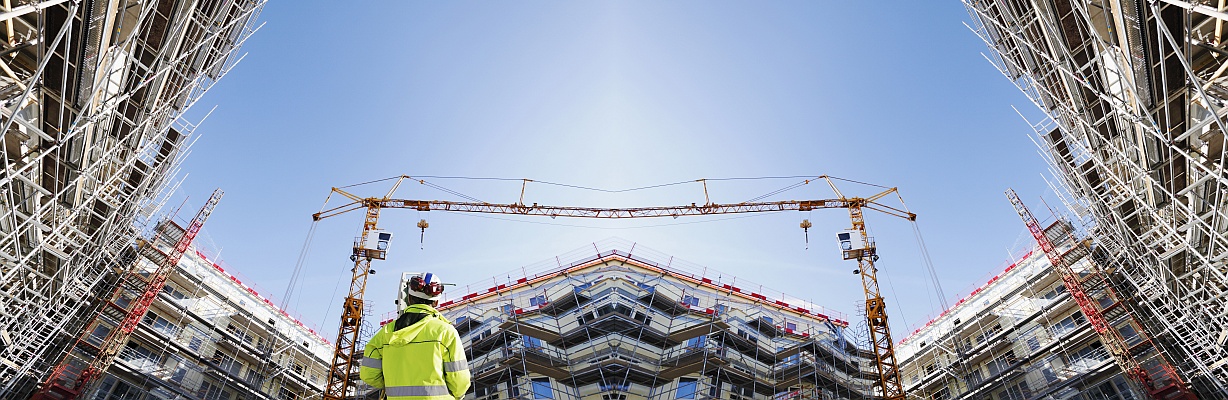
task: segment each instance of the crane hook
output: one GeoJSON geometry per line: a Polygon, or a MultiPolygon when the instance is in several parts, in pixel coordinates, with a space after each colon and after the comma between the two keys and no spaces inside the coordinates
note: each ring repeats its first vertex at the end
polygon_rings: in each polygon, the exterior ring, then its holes
{"type": "Polygon", "coordinates": [[[415,225],[421,229],[420,240],[420,249],[423,249],[424,237],[425,229],[429,228],[429,223],[424,219],[420,219],[420,221],[415,225]]]}
{"type": "Polygon", "coordinates": [[[798,225],[804,230],[806,245],[806,249],[808,249],[808,229],[813,226],[811,222],[807,219],[805,219],[798,225]]]}

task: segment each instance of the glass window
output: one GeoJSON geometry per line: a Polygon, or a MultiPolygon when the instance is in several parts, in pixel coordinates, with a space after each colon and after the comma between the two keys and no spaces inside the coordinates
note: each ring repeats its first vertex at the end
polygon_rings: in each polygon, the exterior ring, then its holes
{"type": "Polygon", "coordinates": [[[478,385],[474,385],[473,393],[475,398],[483,398],[494,395],[497,399],[498,391],[497,387],[493,386],[489,386],[477,384],[478,385]]]}
{"type": "Polygon", "coordinates": [[[1039,338],[1038,338],[1034,336],[1030,336],[1032,337],[1028,337],[1026,342],[1028,347],[1032,351],[1034,351],[1040,348],[1040,343],[1039,338]]]}
{"type": "Polygon", "coordinates": [[[170,380],[177,383],[182,383],[187,371],[186,367],[182,364],[180,364],[173,373],[170,380]]]}
{"type": "Polygon", "coordinates": [[[535,399],[554,399],[550,379],[548,378],[534,378],[532,381],[532,386],[533,394],[535,399]]]}
{"type": "Polygon", "coordinates": [[[286,387],[279,388],[278,398],[282,399],[293,400],[298,398],[298,396],[286,387]]]}
{"type": "Polygon", "coordinates": [[[1058,376],[1051,367],[1045,367],[1041,372],[1047,383],[1052,383],[1058,380],[1058,376]]]}
{"type": "Polygon", "coordinates": [[[1050,330],[1056,335],[1059,336],[1069,332],[1085,322],[1085,320],[1082,314],[1076,311],[1076,312],[1054,324],[1050,330]]]}
{"type": "Polygon", "coordinates": [[[207,400],[216,400],[223,399],[224,394],[220,386],[208,381],[203,381],[197,392],[198,395],[207,400]]]}
{"type": "Polygon", "coordinates": [[[159,315],[153,312],[148,312],[142,317],[142,322],[152,327],[157,331],[169,336],[176,334],[178,330],[178,326],[159,315]]]}
{"type": "Polygon", "coordinates": [[[678,385],[678,388],[675,399],[694,399],[697,389],[697,380],[692,378],[681,378],[678,385]]]}
{"type": "Polygon", "coordinates": [[[524,344],[526,348],[533,349],[538,349],[543,347],[543,342],[539,339],[534,337],[528,336],[523,336],[524,344]]]}
{"type": "Polygon", "coordinates": [[[253,369],[249,369],[246,374],[245,379],[247,383],[258,385],[262,383],[264,378],[262,374],[260,374],[257,370],[253,369]]]}
{"type": "Polygon", "coordinates": [[[981,384],[982,380],[981,371],[978,369],[971,371],[971,372],[965,376],[965,380],[969,386],[981,384]]]}
{"type": "Polygon", "coordinates": [[[633,311],[630,307],[620,304],[615,304],[613,308],[614,312],[629,316],[632,315],[633,311]]]}
{"type": "Polygon", "coordinates": [[[1032,393],[1025,380],[1013,385],[1008,385],[1006,390],[998,393],[998,398],[1002,400],[1023,400],[1030,397],[1032,393]]]}
{"type": "Polygon", "coordinates": [[[108,376],[105,377],[97,390],[93,400],[104,400],[111,388],[111,387],[115,385],[116,381],[114,377],[108,376]]]}
{"type": "Polygon", "coordinates": [[[1124,400],[1137,400],[1136,396],[1135,396],[1133,391],[1125,380],[1120,374],[1112,379],[1113,384],[1115,385],[1119,393],[1124,400]]]}
{"type": "Polygon", "coordinates": [[[106,399],[114,399],[121,400],[134,399],[141,395],[144,391],[124,381],[116,381],[114,385],[114,389],[106,399]]]}
{"type": "Polygon", "coordinates": [[[86,340],[87,342],[95,345],[96,346],[100,346],[102,342],[110,332],[112,330],[110,328],[102,324],[97,324],[94,329],[86,340]]]}
{"type": "Polygon", "coordinates": [[[163,287],[163,292],[175,299],[179,300],[183,300],[189,298],[189,296],[179,289],[168,284],[163,287]]]}

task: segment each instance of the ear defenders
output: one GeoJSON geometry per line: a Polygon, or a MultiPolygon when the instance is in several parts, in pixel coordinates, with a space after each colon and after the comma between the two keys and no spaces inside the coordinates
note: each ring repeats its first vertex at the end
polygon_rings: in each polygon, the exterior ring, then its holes
{"type": "Polygon", "coordinates": [[[413,276],[409,282],[409,288],[413,291],[425,294],[431,297],[439,296],[444,290],[444,286],[438,282],[428,282],[421,276],[413,276]]]}

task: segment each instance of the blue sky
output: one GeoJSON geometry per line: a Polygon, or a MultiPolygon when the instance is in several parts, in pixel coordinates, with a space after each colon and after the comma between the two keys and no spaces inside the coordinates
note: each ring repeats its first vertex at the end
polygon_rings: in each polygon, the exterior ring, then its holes
{"type": "MultiPolygon", "coordinates": [[[[229,268],[280,301],[311,223],[310,215],[319,210],[330,188],[398,175],[522,178],[614,189],[708,178],[813,175],[826,174],[899,188],[920,225],[946,294],[953,298],[986,281],[1008,258],[1008,250],[1031,242],[1002,192],[1012,186],[1038,210],[1046,169],[1012,104],[1033,118],[1038,113],[1022,95],[981,57],[985,46],[962,24],[968,17],[959,2],[735,2],[731,1],[433,2],[373,0],[350,6],[314,1],[271,1],[261,18],[268,24],[244,46],[249,56],[202,100],[191,116],[198,118],[217,104],[183,169],[189,174],[178,195],[197,208],[215,186],[228,192],[208,223],[202,241],[218,249],[229,268]]],[[[387,209],[379,225],[398,234],[389,259],[378,263],[366,297],[378,314],[391,311],[397,272],[431,270],[451,282],[467,285],[613,236],[851,314],[863,296],[851,262],[839,260],[833,234],[849,226],[846,212],[781,213],[734,219],[602,221],[481,217],[387,209]],[[421,217],[432,223],[420,249],[415,222],[421,217]],[[807,250],[798,223],[805,217],[814,222],[807,250]]],[[[331,339],[349,271],[349,244],[362,226],[360,213],[320,221],[291,309],[331,339]]],[[[938,310],[909,223],[873,213],[867,223],[879,242],[885,290],[897,337],[938,310]]],[[[703,203],[703,188],[697,184],[613,195],[530,184],[525,202],[581,206],[635,206],[703,203]]],[[[511,182],[430,179],[434,183],[492,202],[516,202],[521,185],[511,182]]],[[[740,202],[798,181],[784,180],[714,182],[708,186],[713,202],[740,202]]],[[[404,198],[458,200],[454,195],[409,183],[398,192],[404,198]]],[[[812,184],[775,196],[772,200],[829,198],[826,186],[812,184]]],[[[355,187],[359,195],[381,195],[387,185],[355,187]]],[[[848,185],[846,195],[869,195],[873,188],[848,185]]]]}

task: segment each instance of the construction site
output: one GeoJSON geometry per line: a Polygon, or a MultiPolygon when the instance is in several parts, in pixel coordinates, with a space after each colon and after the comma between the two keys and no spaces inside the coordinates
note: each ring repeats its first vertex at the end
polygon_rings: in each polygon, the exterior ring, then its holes
{"type": "MultiPolygon", "coordinates": [[[[1228,95],[1228,8],[1223,0],[962,0],[969,35],[979,40],[989,64],[1036,107],[1020,113],[1047,168],[1045,213],[1007,186],[998,197],[1024,241],[1010,246],[1007,264],[968,267],[993,276],[967,292],[947,299],[939,282],[949,270],[935,266],[916,222],[927,210],[910,209],[898,188],[827,175],[791,177],[790,185],[743,202],[712,201],[709,184],[744,178],[689,180],[704,196],[648,206],[534,203],[533,184],[589,190],[603,195],[676,185],[672,183],[619,191],[512,178],[374,176],[364,183],[318,182],[318,189],[331,189],[320,211],[295,216],[311,223],[307,238],[283,296],[275,297],[241,273],[263,266],[228,264],[203,228],[226,201],[220,188],[201,202],[176,204],[201,119],[188,110],[240,63],[244,44],[260,30],[265,0],[4,0],[0,7],[0,131],[5,132],[0,204],[0,399],[171,400],[453,398],[439,394],[408,396],[367,380],[368,370],[393,368],[364,349],[378,332],[398,330],[405,300],[369,296],[378,281],[399,274],[398,297],[433,275],[391,262],[388,253],[426,243],[430,214],[552,221],[701,220],[772,214],[803,215],[789,230],[841,262],[841,280],[820,285],[856,286],[857,296],[836,305],[815,304],[815,293],[783,293],[769,288],[790,282],[756,282],[622,239],[591,240],[564,254],[516,254],[519,265],[494,264],[511,272],[440,285],[433,308],[456,330],[464,355],[439,367],[468,371],[470,399],[989,400],[1228,400],[1228,180],[1224,153],[1228,95]],[[329,271],[339,288],[321,326],[298,314],[292,299],[316,231],[356,229],[355,237],[329,271]],[[876,224],[911,227],[923,260],[902,262],[930,280],[931,298],[897,298],[881,268],[878,238],[866,218],[876,224]],[[520,190],[516,202],[486,202],[437,183],[449,179],[513,182],[520,190]],[[926,322],[911,325],[896,318],[903,303],[929,300],[937,310],[926,322]],[[440,199],[398,195],[403,184],[435,190],[440,199]],[[417,215],[416,226],[388,222],[394,213],[417,215]],[[817,187],[827,194],[795,199],[793,189],[817,187]],[[840,217],[839,227],[822,223],[816,212],[840,217]]],[[[318,285],[297,296],[326,297],[327,288],[318,285]]],[[[292,229],[251,223],[280,235],[292,229]]]]}

